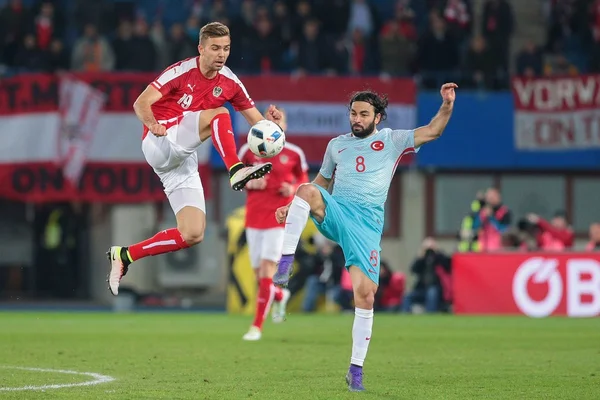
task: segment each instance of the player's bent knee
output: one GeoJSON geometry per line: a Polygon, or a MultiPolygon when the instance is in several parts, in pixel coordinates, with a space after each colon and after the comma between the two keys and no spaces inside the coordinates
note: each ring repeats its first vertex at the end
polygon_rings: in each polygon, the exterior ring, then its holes
{"type": "Polygon", "coordinates": [[[204,230],[202,229],[189,229],[185,230],[181,230],[180,232],[182,236],[182,237],[187,244],[191,246],[198,244],[203,241],[204,237],[204,230]]]}
{"type": "Polygon", "coordinates": [[[314,199],[321,196],[319,189],[313,184],[308,183],[304,183],[299,186],[296,191],[296,196],[301,198],[311,204],[314,199]]]}
{"type": "Polygon", "coordinates": [[[223,107],[219,107],[213,109],[203,110],[201,114],[200,115],[201,120],[203,120],[209,122],[216,116],[220,114],[229,114],[229,110],[227,108],[223,107]]]}

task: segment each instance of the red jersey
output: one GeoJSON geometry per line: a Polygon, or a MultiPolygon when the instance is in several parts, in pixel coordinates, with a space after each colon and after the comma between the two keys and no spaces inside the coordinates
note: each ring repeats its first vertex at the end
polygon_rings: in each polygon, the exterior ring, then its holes
{"type": "Polygon", "coordinates": [[[288,142],[280,154],[271,158],[261,158],[254,155],[246,143],[240,148],[239,157],[242,162],[250,165],[267,161],[273,164],[272,172],[264,177],[267,183],[266,189],[260,190],[247,190],[246,211],[246,227],[258,229],[268,229],[282,226],[275,220],[275,213],[278,208],[286,205],[291,202],[294,196],[284,197],[279,193],[282,183],[286,182],[297,186],[308,181],[308,167],[304,153],[301,148],[288,142]]]}
{"type": "MultiPolygon", "coordinates": [[[[158,123],[173,123],[183,116],[185,112],[213,109],[223,106],[226,102],[230,102],[236,111],[242,111],[254,107],[254,103],[240,80],[226,65],[211,79],[206,78],[199,69],[199,57],[194,57],[175,63],[162,72],[151,84],[162,93],[163,97],[152,105],[152,111],[158,123]]],[[[148,130],[145,126],[142,139],[146,136],[148,130]]]]}

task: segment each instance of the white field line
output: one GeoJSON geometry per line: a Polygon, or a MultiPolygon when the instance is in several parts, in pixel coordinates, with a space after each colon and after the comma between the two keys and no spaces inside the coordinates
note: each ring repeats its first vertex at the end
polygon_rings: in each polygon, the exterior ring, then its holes
{"type": "Polygon", "coordinates": [[[11,387],[0,387],[0,391],[13,391],[36,390],[40,390],[55,389],[95,385],[99,384],[112,382],[116,379],[110,376],[109,376],[91,372],[81,372],[69,370],[51,369],[10,366],[0,366],[0,369],[9,369],[39,372],[43,372],[60,374],[81,375],[93,378],[92,380],[78,383],[58,384],[33,386],[11,387]]]}

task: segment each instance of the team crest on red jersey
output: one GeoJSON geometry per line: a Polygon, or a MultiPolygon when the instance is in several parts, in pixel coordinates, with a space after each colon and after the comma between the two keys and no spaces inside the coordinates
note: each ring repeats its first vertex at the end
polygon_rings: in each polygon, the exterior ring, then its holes
{"type": "Polygon", "coordinates": [[[221,87],[217,86],[213,88],[213,96],[215,97],[219,97],[222,93],[223,91],[221,87]]]}
{"type": "Polygon", "coordinates": [[[381,141],[376,141],[372,143],[371,144],[371,148],[375,151],[379,151],[383,150],[385,146],[383,142],[381,141]]]}
{"type": "Polygon", "coordinates": [[[279,159],[282,164],[286,164],[289,160],[288,156],[284,155],[281,155],[279,158],[279,159]]]}

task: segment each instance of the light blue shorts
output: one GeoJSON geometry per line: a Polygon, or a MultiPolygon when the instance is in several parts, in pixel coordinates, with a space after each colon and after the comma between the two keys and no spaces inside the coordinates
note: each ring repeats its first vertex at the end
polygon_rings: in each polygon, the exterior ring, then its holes
{"type": "Polygon", "coordinates": [[[378,285],[379,280],[382,227],[378,227],[369,211],[344,199],[334,197],[325,189],[318,185],[315,185],[320,191],[326,207],[324,221],[320,223],[311,216],[318,230],[327,238],[339,244],[344,253],[347,269],[353,265],[359,267],[365,275],[378,285]]]}

